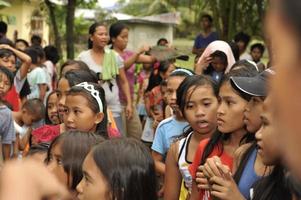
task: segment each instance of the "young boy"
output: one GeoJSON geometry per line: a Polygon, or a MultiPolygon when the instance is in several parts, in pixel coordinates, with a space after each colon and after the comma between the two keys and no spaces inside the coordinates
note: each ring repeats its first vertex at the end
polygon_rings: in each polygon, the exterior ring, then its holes
{"type": "Polygon", "coordinates": [[[265,49],[264,45],[260,43],[256,43],[251,46],[251,54],[252,60],[256,63],[260,70],[261,71],[263,71],[265,69],[265,65],[261,62],[261,59],[264,53],[265,49]]]}
{"type": "Polygon", "coordinates": [[[6,106],[4,101],[3,100],[4,97],[11,88],[13,85],[13,80],[14,78],[12,72],[11,72],[6,68],[2,66],[0,66],[0,132],[2,143],[2,150],[3,160],[7,160],[10,159],[11,153],[11,146],[15,140],[16,136],[13,122],[12,113],[10,109],[6,106]]]}

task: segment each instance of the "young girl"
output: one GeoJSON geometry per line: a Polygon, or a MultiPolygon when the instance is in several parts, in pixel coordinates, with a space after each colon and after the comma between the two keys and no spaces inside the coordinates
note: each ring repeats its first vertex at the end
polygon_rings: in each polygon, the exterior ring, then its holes
{"type": "Polygon", "coordinates": [[[167,80],[167,90],[166,94],[168,105],[172,108],[174,113],[173,116],[166,119],[160,122],[156,130],[154,140],[152,146],[152,155],[155,161],[156,171],[162,175],[166,174],[165,173],[165,166],[164,161],[169,148],[173,138],[182,134],[184,129],[188,124],[183,117],[181,112],[177,104],[177,97],[176,92],[179,86],[182,82],[187,76],[192,76],[193,74],[192,72],[186,69],[175,69],[171,74],[167,80]]]}
{"type": "Polygon", "coordinates": [[[92,149],[86,157],[83,164],[82,169],[84,176],[77,187],[78,197],[81,200],[93,200],[97,199],[116,200],[157,200],[156,191],[156,176],[154,167],[154,163],[148,149],[139,141],[132,139],[121,138],[119,139],[106,140],[92,149]]]}
{"type": "MultiPolygon", "coordinates": [[[[143,54],[150,49],[146,46],[141,47],[136,53],[126,49],[128,42],[129,32],[129,28],[123,23],[118,22],[111,25],[109,31],[110,39],[110,43],[112,43],[112,48],[121,56],[124,61],[124,65],[126,77],[129,83],[131,98],[134,103],[134,96],[135,74],[136,67],[135,63],[152,63],[156,60],[153,57],[143,54]]],[[[123,123],[124,129],[128,137],[133,137],[139,139],[141,138],[142,128],[138,115],[135,109],[133,111],[133,116],[130,120],[123,117],[123,123]]],[[[119,82],[119,93],[120,101],[125,109],[126,103],[126,97],[122,90],[121,84],[119,82]]]]}
{"type": "Polygon", "coordinates": [[[192,184],[192,179],[187,167],[192,163],[198,145],[202,139],[209,137],[216,130],[216,113],[218,105],[217,94],[217,87],[212,80],[207,77],[201,75],[199,76],[189,76],[183,81],[177,90],[177,104],[190,126],[189,130],[184,133],[180,140],[172,144],[168,152],[166,164],[164,199],[168,200],[175,199],[181,199],[185,200],[188,198],[187,189],[190,193],[192,184]],[[184,181],[184,186],[182,191],[181,188],[182,178],[184,181]],[[181,193],[186,190],[186,192],[181,193]]]}
{"type": "MultiPolygon", "coordinates": [[[[232,171],[234,153],[240,144],[242,139],[246,138],[247,134],[244,123],[244,110],[247,104],[247,100],[245,99],[244,94],[239,93],[233,89],[230,83],[230,77],[237,76],[245,77],[250,76],[255,76],[254,72],[248,69],[244,68],[237,68],[227,75],[222,79],[219,91],[220,104],[218,108],[217,115],[217,119],[218,129],[212,136],[209,140],[204,140],[200,143],[194,158],[193,164],[190,167],[190,171],[193,178],[193,185],[192,190],[191,199],[211,199],[210,194],[207,190],[202,190],[198,191],[195,180],[198,166],[200,165],[204,168],[210,170],[208,163],[206,163],[207,158],[212,157],[216,155],[219,156],[223,163],[228,166],[232,171]]],[[[203,170],[204,176],[210,178],[211,174],[206,173],[207,171],[203,170]]]]}
{"type": "Polygon", "coordinates": [[[106,100],[108,107],[112,112],[115,120],[117,124],[119,130],[123,135],[125,132],[122,123],[122,109],[119,97],[119,90],[117,84],[117,80],[119,81],[126,98],[126,116],[129,120],[132,116],[132,100],[130,94],[130,90],[127,78],[126,78],[123,61],[121,57],[114,51],[106,48],[106,46],[109,40],[107,29],[105,25],[101,23],[96,22],[90,26],[89,31],[89,35],[90,35],[88,43],[89,47],[89,50],[80,53],[78,57],[79,59],[87,64],[89,68],[95,72],[100,74],[103,82],[103,87],[105,91],[106,95],[106,100]]]}
{"type": "Polygon", "coordinates": [[[82,166],[84,159],[92,147],[97,144],[103,141],[104,139],[96,134],[90,133],[85,133],[77,131],[70,131],[62,134],[53,140],[48,150],[46,161],[49,169],[57,178],[61,183],[68,187],[68,188],[72,194],[76,195],[75,189],[78,184],[83,177],[82,166]]]}
{"type": "Polygon", "coordinates": [[[9,69],[11,72],[15,73],[14,82],[12,88],[7,94],[4,98],[6,101],[10,103],[13,108],[14,111],[18,111],[20,108],[20,98],[26,97],[30,92],[31,91],[25,91],[21,92],[23,87],[28,86],[28,82],[27,82],[26,78],[29,68],[31,64],[31,58],[27,55],[24,53],[13,48],[8,45],[1,44],[0,47],[0,65],[5,67],[9,69]],[[22,63],[19,70],[16,69],[16,59],[19,58],[22,62],[22,63]]]}
{"type": "Polygon", "coordinates": [[[58,111],[58,100],[57,91],[52,91],[48,96],[46,102],[46,112],[45,123],[51,125],[49,124],[55,125],[60,124],[60,121],[58,111]]]}
{"type": "Polygon", "coordinates": [[[3,160],[7,160],[10,158],[11,154],[11,147],[16,138],[15,133],[13,119],[11,110],[6,106],[2,99],[7,93],[11,88],[13,84],[13,74],[6,68],[2,66],[0,66],[0,120],[1,124],[0,129],[0,133],[2,140],[1,139],[2,145],[2,150],[3,160]]]}

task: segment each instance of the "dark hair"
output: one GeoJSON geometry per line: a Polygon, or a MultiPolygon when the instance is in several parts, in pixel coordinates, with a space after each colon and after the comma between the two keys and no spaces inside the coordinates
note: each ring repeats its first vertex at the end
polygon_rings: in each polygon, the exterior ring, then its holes
{"type": "Polygon", "coordinates": [[[0,21],[0,38],[6,34],[7,32],[7,23],[3,22],[5,21],[0,21]]]}
{"type": "Polygon", "coordinates": [[[162,42],[168,43],[168,40],[165,38],[161,38],[157,41],[157,45],[158,45],[162,42]]]}
{"type": "MultiPolygon", "coordinates": [[[[92,36],[95,32],[97,27],[103,26],[105,27],[107,26],[103,23],[99,22],[96,22],[92,24],[89,28],[89,36],[90,36],[92,36]]],[[[93,47],[93,43],[90,39],[90,37],[89,37],[88,42],[88,49],[91,49],[93,47]]]]}
{"type": "Polygon", "coordinates": [[[254,185],[254,194],[252,200],[275,200],[292,199],[292,195],[290,190],[287,184],[286,183],[285,175],[283,166],[279,164],[278,164],[276,165],[275,165],[270,175],[264,177],[257,181],[254,185]]]}
{"type": "Polygon", "coordinates": [[[105,178],[109,186],[110,194],[114,200],[157,200],[156,189],[156,174],[154,166],[154,162],[148,149],[143,143],[134,139],[126,138],[119,138],[105,141],[99,145],[95,146],[92,150],[92,155],[95,162],[101,173],[105,178]]]}
{"type": "MultiPolygon", "coordinates": [[[[176,101],[179,108],[182,113],[182,114],[186,119],[185,112],[186,102],[189,89],[193,87],[193,90],[191,94],[190,95],[198,88],[207,85],[209,85],[212,89],[215,96],[218,96],[218,88],[214,81],[212,81],[212,79],[210,77],[202,75],[194,75],[192,76],[187,76],[179,86],[177,90],[177,99],[176,101]]],[[[189,136],[188,135],[192,130],[192,128],[187,129],[189,130],[184,131],[183,136],[185,137],[189,136]]],[[[190,99],[190,97],[187,98],[190,99]]]]}
{"type": "Polygon", "coordinates": [[[47,153],[50,145],[49,143],[38,143],[40,144],[35,144],[29,147],[31,148],[29,150],[27,156],[29,156],[33,155],[37,153],[47,153]]]}
{"type": "Polygon", "coordinates": [[[41,46],[42,40],[42,38],[38,35],[32,35],[31,40],[32,47],[33,46],[41,46]]]}
{"type": "Polygon", "coordinates": [[[247,47],[249,43],[251,38],[250,37],[249,35],[243,32],[239,32],[239,33],[235,35],[234,40],[236,42],[240,42],[240,41],[244,42],[246,47],[247,47]]]}
{"type": "Polygon", "coordinates": [[[62,76],[62,73],[64,68],[69,65],[73,65],[77,66],[78,70],[90,71],[89,67],[88,66],[85,62],[77,60],[68,60],[62,64],[60,72],[60,76],[62,76]]]}
{"type": "Polygon", "coordinates": [[[14,56],[16,59],[16,56],[13,51],[12,51],[8,49],[0,49],[0,58],[7,58],[11,56],[14,56]]]}
{"type": "Polygon", "coordinates": [[[99,80],[95,72],[91,71],[92,70],[87,71],[83,70],[72,70],[70,71],[69,71],[64,75],[61,78],[61,79],[64,78],[68,81],[70,87],[71,87],[82,82],[89,82],[98,83],[98,79],[99,80]]]}
{"type": "Polygon", "coordinates": [[[110,39],[109,44],[113,44],[112,39],[113,38],[117,38],[124,29],[129,29],[125,24],[120,22],[117,22],[115,23],[110,26],[109,33],[110,39]]]}
{"type": "Polygon", "coordinates": [[[32,63],[33,64],[40,64],[39,62],[39,58],[40,60],[44,58],[45,54],[44,56],[44,52],[42,48],[38,46],[32,46],[30,47],[26,49],[25,48],[25,53],[29,56],[31,57],[32,63]]]}
{"type": "Polygon", "coordinates": [[[265,48],[263,44],[259,43],[256,43],[251,46],[251,51],[252,51],[256,48],[260,50],[261,54],[263,54],[265,50],[265,48]]]}
{"type": "Polygon", "coordinates": [[[21,42],[27,47],[29,47],[29,44],[26,40],[22,39],[17,39],[15,42],[15,44],[19,42],[21,42]]]}
{"type": "Polygon", "coordinates": [[[42,100],[41,100],[37,98],[33,98],[35,99],[30,99],[26,100],[22,107],[22,109],[26,109],[29,113],[29,114],[34,115],[41,119],[43,119],[45,115],[45,107],[42,100]]]}
{"type": "Polygon", "coordinates": [[[49,46],[44,47],[44,51],[46,60],[50,60],[54,65],[59,61],[60,57],[58,51],[56,47],[51,45],[47,45],[49,46]]]}
{"type": "Polygon", "coordinates": [[[85,133],[77,131],[71,131],[69,132],[63,133],[58,136],[51,143],[47,153],[46,163],[49,163],[51,159],[51,151],[53,147],[60,143],[61,145],[62,159],[63,167],[65,171],[68,175],[68,181],[69,185],[70,189],[75,190],[77,186],[81,180],[83,176],[82,169],[82,165],[84,160],[86,156],[93,146],[105,140],[101,137],[92,133],[85,133]],[[70,178],[72,183],[69,183],[70,178]]]}
{"type": "MultiPolygon", "coordinates": [[[[217,129],[213,134],[210,139],[205,148],[202,155],[201,164],[204,164],[216,146],[217,146],[220,154],[220,156],[223,152],[223,148],[222,141],[228,140],[230,138],[231,134],[231,133],[224,134],[217,129]]],[[[253,73],[255,72],[245,67],[243,67],[235,70],[231,71],[223,77],[220,84],[219,89],[224,83],[229,82],[231,76],[232,77],[252,77],[257,75],[257,73],[253,73]]],[[[254,141],[254,134],[248,133],[247,132],[243,138],[242,138],[240,143],[246,143],[250,141],[254,141]]],[[[238,91],[234,90],[239,96],[246,100],[250,99],[245,94],[238,91]]]]}
{"type": "Polygon", "coordinates": [[[208,19],[211,24],[213,21],[213,19],[211,15],[207,14],[203,14],[202,16],[201,14],[201,19],[206,18],[208,19]]]}
{"type": "Polygon", "coordinates": [[[239,49],[238,45],[234,42],[229,42],[229,44],[231,48],[233,55],[235,59],[235,61],[239,61],[240,57],[239,49]]]}
{"type": "Polygon", "coordinates": [[[15,46],[13,42],[9,39],[5,37],[2,37],[2,39],[0,35],[0,45],[1,44],[5,44],[10,46],[14,48],[15,46]]]}
{"type": "Polygon", "coordinates": [[[161,81],[162,81],[162,77],[161,77],[160,73],[164,73],[167,72],[167,71],[172,63],[173,62],[167,61],[161,61],[157,70],[153,70],[150,76],[148,86],[146,90],[146,92],[150,91],[155,87],[159,85],[160,85],[161,81]]]}
{"type": "Polygon", "coordinates": [[[6,75],[10,83],[10,88],[13,86],[14,82],[14,76],[12,72],[7,68],[3,66],[0,66],[0,73],[2,73],[6,75]]]}
{"type": "Polygon", "coordinates": [[[57,95],[57,91],[53,90],[55,91],[53,91],[50,93],[49,94],[47,97],[46,101],[45,114],[45,123],[49,125],[52,125],[52,123],[48,115],[48,106],[49,100],[52,95],[57,95]]]}
{"type": "MultiPolygon", "coordinates": [[[[97,125],[95,134],[96,133],[106,138],[108,137],[107,128],[108,120],[107,111],[107,107],[105,97],[105,92],[103,88],[98,84],[94,83],[88,83],[94,86],[95,87],[93,88],[99,92],[99,96],[102,102],[103,107],[103,111],[104,117],[102,121],[97,125]]],[[[95,113],[99,113],[100,111],[99,105],[97,101],[91,94],[91,93],[84,88],[82,87],[74,86],[68,91],[67,95],[81,95],[83,96],[88,100],[90,109],[95,113]]]]}
{"type": "Polygon", "coordinates": [[[209,56],[213,58],[216,57],[217,57],[221,59],[224,65],[228,65],[227,55],[222,51],[217,50],[217,51],[214,52],[209,56]]]}

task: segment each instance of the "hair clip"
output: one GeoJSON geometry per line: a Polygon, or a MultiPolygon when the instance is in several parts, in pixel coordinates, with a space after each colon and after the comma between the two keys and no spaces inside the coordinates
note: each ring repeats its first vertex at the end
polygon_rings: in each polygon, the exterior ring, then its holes
{"type": "Polygon", "coordinates": [[[90,92],[90,93],[97,102],[99,107],[100,112],[103,112],[103,105],[102,100],[101,100],[99,95],[99,91],[95,90],[94,86],[93,85],[88,83],[89,82],[83,82],[76,85],[78,87],[82,87],[89,92],[90,92]]]}
{"type": "Polygon", "coordinates": [[[180,69],[176,69],[171,73],[182,72],[183,72],[190,76],[191,76],[195,75],[190,71],[186,69],[182,68],[178,68],[180,69]]]}

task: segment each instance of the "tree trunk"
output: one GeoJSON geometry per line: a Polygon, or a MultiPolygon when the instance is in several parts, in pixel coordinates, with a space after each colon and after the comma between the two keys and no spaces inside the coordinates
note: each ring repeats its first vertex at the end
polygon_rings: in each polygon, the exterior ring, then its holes
{"type": "Polygon", "coordinates": [[[66,38],[67,54],[67,58],[70,59],[74,59],[74,20],[75,14],[76,0],[68,0],[68,3],[66,7],[67,11],[66,22],[66,38]]]}
{"type": "Polygon", "coordinates": [[[61,38],[59,33],[56,19],[55,14],[55,5],[48,0],[46,0],[44,1],[48,9],[51,23],[51,27],[52,25],[55,41],[55,45],[58,50],[58,52],[61,58],[62,58],[62,53],[61,38]]]}

